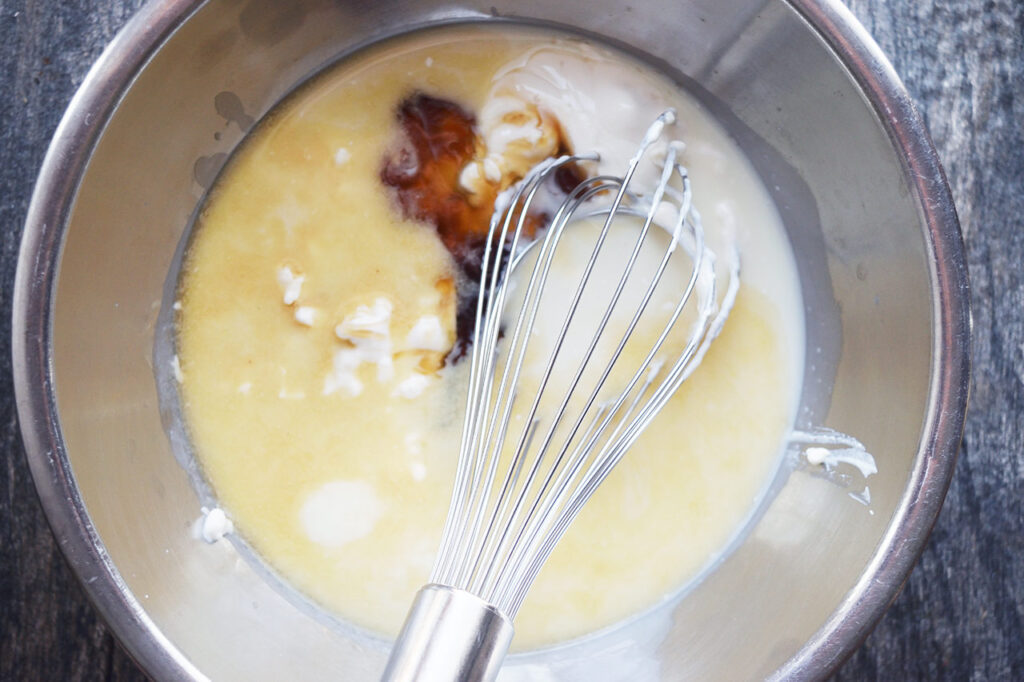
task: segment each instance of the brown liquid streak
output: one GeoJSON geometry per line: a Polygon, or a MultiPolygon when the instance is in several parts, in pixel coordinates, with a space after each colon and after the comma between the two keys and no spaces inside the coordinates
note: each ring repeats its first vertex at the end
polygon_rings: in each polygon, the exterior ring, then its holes
{"type": "MultiPolygon", "coordinates": [[[[403,217],[431,224],[453,258],[459,273],[457,284],[456,341],[445,362],[457,363],[466,353],[472,340],[481,267],[494,203],[498,191],[520,178],[505,178],[502,186],[488,185],[486,196],[475,197],[473,203],[459,184],[459,175],[466,165],[480,156],[481,146],[475,127],[475,117],[454,102],[417,92],[402,100],[396,113],[402,134],[383,162],[379,177],[386,186],[392,188],[403,217]]],[[[578,166],[571,164],[561,167],[555,174],[555,186],[567,195],[586,177],[578,166]]],[[[524,231],[529,238],[551,217],[539,212],[528,215],[524,231]]],[[[502,247],[502,259],[508,258],[508,244],[502,247]]],[[[563,136],[559,153],[568,152],[563,136]]]]}

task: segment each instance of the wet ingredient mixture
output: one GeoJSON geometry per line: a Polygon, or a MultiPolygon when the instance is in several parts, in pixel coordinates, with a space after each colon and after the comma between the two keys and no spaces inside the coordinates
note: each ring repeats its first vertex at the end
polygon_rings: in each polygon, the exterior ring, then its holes
{"type": "Polygon", "coordinates": [[[722,553],[748,520],[778,464],[779,450],[795,410],[803,350],[801,303],[792,256],[772,202],[741,152],[705,111],[672,83],[627,57],[579,40],[533,29],[463,27],[414,33],[352,56],[311,81],[274,110],[242,145],[218,181],[201,212],[180,274],[176,339],[180,398],[197,461],[237,531],[279,575],[334,615],[378,634],[395,635],[415,592],[428,578],[454,479],[465,396],[476,269],[495,195],[547,155],[600,148],[602,163],[570,168],[557,184],[567,187],[604,167],[619,174],[648,122],[667,106],[675,106],[698,207],[709,230],[733,230],[744,258],[743,285],[727,326],[700,366],[586,507],[543,569],[516,622],[516,646],[529,649],[584,635],[640,612],[677,591],[722,553]]]}

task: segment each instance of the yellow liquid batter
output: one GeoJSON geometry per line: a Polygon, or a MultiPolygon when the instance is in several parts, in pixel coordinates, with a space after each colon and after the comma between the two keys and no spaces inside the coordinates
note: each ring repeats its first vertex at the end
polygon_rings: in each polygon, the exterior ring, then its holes
{"type": "MultiPolygon", "coordinates": [[[[427,579],[447,509],[459,446],[469,362],[422,373],[437,354],[406,339],[423,316],[438,316],[446,344],[454,338],[454,300],[443,284],[453,278],[453,261],[430,226],[403,219],[379,180],[381,160],[394,136],[394,107],[413,89],[438,94],[472,111],[482,106],[495,71],[533,46],[555,39],[539,31],[464,28],[422,33],[355,55],[311,82],[274,111],[238,152],[204,206],[181,273],[176,340],[185,417],[202,470],[236,528],[277,573],[339,617],[382,634],[396,634],[415,592],[427,579]],[[381,299],[391,307],[387,326],[395,355],[389,373],[367,363],[354,370],[362,390],[324,392],[337,351],[350,345],[334,329],[381,299]],[[283,268],[303,280],[296,301],[284,303],[283,268]],[[395,394],[402,381],[425,375],[423,391],[410,398],[395,394]],[[299,307],[311,317],[297,321],[299,307]]],[[[775,469],[782,440],[792,416],[798,377],[793,348],[802,349],[793,268],[774,209],[738,150],[701,109],[668,83],[654,77],[687,123],[688,163],[705,224],[734,221],[741,250],[766,243],[759,258],[774,261],[751,268],[726,327],[700,366],[587,505],[544,567],[515,623],[518,648],[543,646],[598,630],[649,607],[684,585],[720,553],[743,525],[775,469]]]]}

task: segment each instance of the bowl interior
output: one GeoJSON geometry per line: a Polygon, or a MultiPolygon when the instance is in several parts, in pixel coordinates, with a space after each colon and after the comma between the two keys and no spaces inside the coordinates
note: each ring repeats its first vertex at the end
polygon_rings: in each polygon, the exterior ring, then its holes
{"type": "MultiPolygon", "coordinates": [[[[61,434],[81,503],[122,584],[131,609],[139,609],[154,630],[146,633],[108,613],[134,653],[160,678],[201,674],[216,679],[377,679],[386,658],[386,645],[328,621],[283,595],[230,543],[203,544],[191,537],[200,502],[163,429],[152,364],[154,335],[166,274],[205,189],[250,125],[314,72],[361,45],[423,25],[463,20],[496,21],[522,19],[572,27],[629,48],[675,77],[707,106],[743,146],[777,202],[797,255],[808,322],[805,382],[799,426],[828,426],[859,437],[878,461],[868,506],[850,496],[850,490],[801,468],[787,467],[773,499],[745,542],[690,593],[602,636],[510,660],[500,679],[743,679],[768,676],[788,663],[855,593],[898,512],[920,454],[929,412],[934,353],[933,255],[921,201],[886,128],[851,74],[797,10],[784,2],[748,0],[624,3],[579,1],[486,3],[384,0],[373,5],[307,0],[293,2],[210,0],[188,15],[125,88],[87,164],[67,222],[52,313],[52,370],[61,434]],[[174,651],[195,668],[153,657],[136,643],[159,632],[156,648],[174,651]]],[[[848,652],[861,629],[853,629],[842,646],[848,652]]]]}

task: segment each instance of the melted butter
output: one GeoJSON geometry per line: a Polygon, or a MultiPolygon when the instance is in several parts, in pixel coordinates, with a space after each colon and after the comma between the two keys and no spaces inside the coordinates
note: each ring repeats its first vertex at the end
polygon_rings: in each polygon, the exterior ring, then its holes
{"type": "MultiPolygon", "coordinates": [[[[437,353],[407,341],[423,318],[439,320],[431,335],[454,338],[456,264],[432,228],[403,218],[380,183],[380,168],[395,134],[394,107],[414,90],[449,98],[479,111],[500,68],[552,39],[543,33],[458,29],[424,34],[355,56],[314,81],[279,108],[234,158],[203,210],[181,277],[178,344],[186,418],[205,474],[238,530],[282,576],[338,616],[378,632],[395,634],[417,589],[427,580],[448,504],[459,446],[468,362],[439,369],[437,353]],[[355,368],[362,392],[323,391],[337,352],[353,342],[338,336],[336,326],[381,298],[389,301],[388,337],[396,348],[391,376],[382,377],[375,362],[355,368]],[[283,267],[304,278],[295,300],[286,303],[277,275],[283,267]],[[295,320],[299,307],[315,311],[310,326],[295,320]],[[405,396],[399,387],[418,376],[416,390],[405,396]]],[[[696,197],[710,230],[721,224],[736,229],[743,253],[757,254],[727,325],[701,365],[589,503],[545,566],[516,622],[518,648],[542,646],[602,628],[646,608],[686,583],[721,552],[749,516],[777,462],[778,449],[792,416],[802,343],[794,268],[773,208],[739,152],[696,105],[658,80],[681,113],[696,197]]]]}

